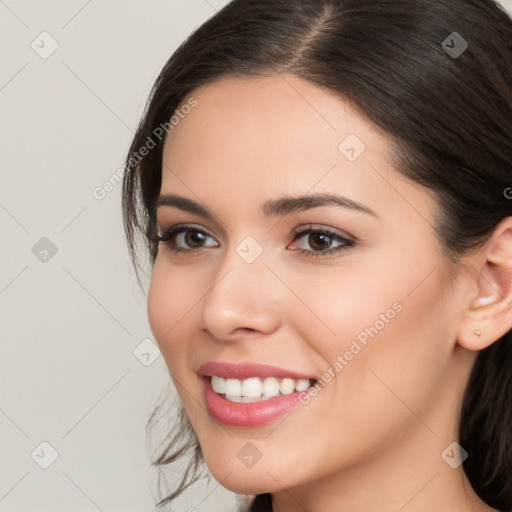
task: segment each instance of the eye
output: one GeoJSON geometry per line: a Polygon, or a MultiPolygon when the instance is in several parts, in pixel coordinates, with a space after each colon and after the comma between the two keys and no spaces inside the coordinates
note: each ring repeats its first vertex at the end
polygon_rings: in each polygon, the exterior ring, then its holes
{"type": "Polygon", "coordinates": [[[316,257],[334,253],[348,250],[354,246],[355,242],[327,228],[315,228],[311,225],[297,230],[293,233],[293,240],[304,239],[297,248],[291,250],[297,250],[299,254],[308,257],[316,257]],[[338,242],[340,245],[332,246],[333,242],[338,242]],[[308,246],[312,249],[304,248],[308,246]]]}
{"type": "MultiPolygon", "coordinates": [[[[291,248],[292,250],[297,251],[299,255],[309,257],[317,257],[348,250],[355,245],[354,241],[335,232],[327,228],[314,228],[312,224],[294,231],[293,235],[293,241],[303,239],[296,248],[291,248]],[[337,243],[338,245],[331,246],[333,243],[337,243]],[[312,249],[307,249],[308,245],[312,249]]],[[[218,247],[212,236],[205,230],[192,225],[176,225],[166,230],[155,238],[155,242],[164,243],[175,253],[189,254],[199,252],[204,248],[211,247],[218,247]]]]}
{"type": "Polygon", "coordinates": [[[204,242],[208,239],[213,239],[207,232],[192,225],[178,225],[170,228],[155,238],[158,243],[165,243],[173,252],[181,252],[192,253],[200,250],[204,247],[219,246],[214,244],[205,245],[204,242]]]}

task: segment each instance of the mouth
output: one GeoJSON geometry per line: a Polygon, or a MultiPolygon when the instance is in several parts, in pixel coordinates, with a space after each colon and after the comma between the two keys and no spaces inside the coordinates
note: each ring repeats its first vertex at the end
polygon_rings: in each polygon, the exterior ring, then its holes
{"type": "Polygon", "coordinates": [[[269,424],[277,420],[295,408],[304,403],[304,396],[316,381],[312,379],[295,379],[288,377],[279,378],[273,377],[248,377],[244,379],[226,378],[215,376],[202,376],[205,405],[210,415],[214,420],[227,426],[253,428],[269,424]]]}
{"type": "Polygon", "coordinates": [[[309,403],[309,389],[319,381],[314,374],[306,373],[270,365],[251,362],[242,362],[236,363],[224,361],[209,361],[198,368],[197,373],[203,382],[203,388],[205,404],[210,415],[216,421],[226,425],[240,427],[256,427],[268,424],[278,419],[300,405],[308,398],[307,403],[309,403]]]}
{"type": "Polygon", "coordinates": [[[250,377],[245,379],[227,378],[213,375],[205,377],[209,381],[214,392],[221,396],[224,400],[237,403],[250,403],[266,401],[279,396],[289,395],[295,392],[300,392],[305,391],[316,384],[317,379],[302,379],[267,377],[250,377]]]}

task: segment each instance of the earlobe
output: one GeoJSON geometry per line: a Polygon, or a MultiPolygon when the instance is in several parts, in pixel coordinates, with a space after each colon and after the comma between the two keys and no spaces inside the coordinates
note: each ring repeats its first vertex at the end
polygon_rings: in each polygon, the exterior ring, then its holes
{"type": "Polygon", "coordinates": [[[468,307],[464,314],[459,330],[457,340],[460,345],[469,350],[476,351],[485,349],[512,329],[512,217],[508,217],[498,225],[489,241],[485,245],[477,254],[472,256],[471,263],[474,269],[472,286],[470,287],[471,293],[468,297],[468,307]]]}

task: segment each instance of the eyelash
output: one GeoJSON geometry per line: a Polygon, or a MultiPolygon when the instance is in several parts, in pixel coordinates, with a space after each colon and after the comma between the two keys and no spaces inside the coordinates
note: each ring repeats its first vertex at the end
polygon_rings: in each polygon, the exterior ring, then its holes
{"type": "MultiPolygon", "coordinates": [[[[327,235],[335,241],[345,244],[333,248],[322,251],[315,251],[303,249],[295,249],[299,255],[309,257],[316,257],[325,256],[329,254],[338,253],[354,248],[355,242],[336,233],[327,228],[318,228],[314,229],[312,225],[310,225],[296,230],[292,233],[293,237],[292,242],[306,234],[318,233],[327,235]]],[[[205,247],[195,248],[187,248],[177,247],[170,243],[178,234],[189,231],[202,234],[206,236],[211,237],[209,233],[192,225],[178,225],[170,228],[160,235],[154,240],[158,243],[166,243],[171,250],[176,253],[187,254],[196,253],[202,251],[205,247]]]]}

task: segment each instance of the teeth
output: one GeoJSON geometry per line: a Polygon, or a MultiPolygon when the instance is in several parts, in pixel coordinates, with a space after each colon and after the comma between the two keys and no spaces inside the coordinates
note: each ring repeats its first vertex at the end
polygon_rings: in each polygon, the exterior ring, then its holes
{"type": "MultiPolygon", "coordinates": [[[[242,381],[241,388],[241,395],[245,397],[257,398],[262,395],[262,383],[259,378],[249,378],[242,381]]],[[[232,396],[235,394],[227,393],[232,396]]]]}
{"type": "Polygon", "coordinates": [[[274,397],[279,395],[280,389],[279,383],[276,378],[270,377],[271,378],[266,378],[263,382],[262,386],[262,390],[263,396],[267,398],[274,397]]]}
{"type": "Polygon", "coordinates": [[[225,398],[233,402],[244,403],[250,403],[264,400],[280,395],[278,394],[288,395],[296,391],[303,391],[309,388],[312,383],[307,379],[298,379],[284,378],[279,381],[277,378],[269,377],[262,380],[257,377],[248,378],[243,380],[228,378],[227,379],[216,376],[211,376],[211,382],[213,390],[219,394],[225,395],[225,398]]]}
{"type": "Polygon", "coordinates": [[[281,381],[281,383],[279,387],[281,393],[285,395],[287,395],[293,393],[295,389],[295,379],[285,378],[281,381]]]}
{"type": "Polygon", "coordinates": [[[225,379],[221,377],[213,376],[211,378],[211,383],[213,388],[215,392],[221,394],[225,393],[225,379]]]}
{"type": "Polygon", "coordinates": [[[300,379],[302,380],[298,380],[295,386],[296,391],[303,391],[307,389],[311,386],[311,382],[307,379],[300,379]]]}
{"type": "Polygon", "coordinates": [[[242,383],[240,380],[236,379],[226,379],[225,382],[224,392],[226,395],[233,396],[241,396],[242,383]]]}

